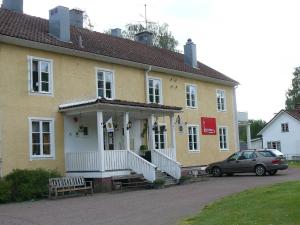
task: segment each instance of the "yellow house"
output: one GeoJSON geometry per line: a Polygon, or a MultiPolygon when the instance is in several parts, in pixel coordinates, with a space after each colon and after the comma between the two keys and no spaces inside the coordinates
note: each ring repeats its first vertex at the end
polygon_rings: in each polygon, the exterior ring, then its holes
{"type": "Polygon", "coordinates": [[[113,176],[127,175],[132,171],[143,174],[146,179],[153,182],[156,178],[156,171],[160,170],[179,180],[183,168],[204,165],[214,161],[223,159],[237,150],[238,144],[235,95],[236,81],[197,61],[196,54],[196,46],[189,38],[182,54],[151,46],[152,34],[146,31],[136,35],[136,42],[119,37],[120,31],[115,29],[111,36],[82,28],[82,12],[59,6],[49,11],[49,20],[39,18],[23,14],[19,1],[4,1],[0,13],[0,164],[2,177],[15,169],[35,168],[56,169],[69,176],[82,176],[89,178],[109,179],[113,176]],[[144,159],[141,149],[147,147],[151,152],[151,162],[144,159]]]}

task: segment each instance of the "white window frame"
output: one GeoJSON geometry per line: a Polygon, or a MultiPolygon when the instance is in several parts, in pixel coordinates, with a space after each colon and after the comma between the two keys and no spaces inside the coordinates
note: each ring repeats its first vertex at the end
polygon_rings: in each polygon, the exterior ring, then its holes
{"type": "Polygon", "coordinates": [[[281,151],[281,141],[267,141],[267,148],[270,149],[276,149],[280,151],[281,151]],[[273,148],[273,144],[275,144],[276,148],[273,148]],[[270,146],[271,144],[271,148],[270,146]]]}
{"type": "MultiPolygon", "coordinates": [[[[36,117],[30,117],[28,118],[29,126],[29,149],[30,161],[35,160],[54,160],[55,158],[55,120],[54,118],[36,117]],[[35,122],[33,121],[44,122],[50,122],[50,155],[38,155],[40,156],[33,155],[32,142],[32,122],[35,122]]],[[[40,139],[41,140],[42,140],[41,136],[40,139]]],[[[42,133],[39,134],[42,135],[42,133]]],[[[42,148],[41,151],[42,153],[42,148]]]]}
{"type": "MultiPolygon", "coordinates": [[[[163,150],[167,149],[167,131],[164,131],[163,135],[164,137],[164,146],[163,150]]],[[[165,129],[167,129],[167,127],[166,123],[158,123],[158,129],[160,132],[160,127],[165,126],[165,129]]],[[[159,147],[160,147],[162,142],[160,140],[160,135],[161,135],[159,131],[158,137],[159,135],[158,143],[159,147]]],[[[156,147],[155,137],[156,135],[154,130],[154,132],[154,147],[156,147]]],[[[155,148],[156,150],[160,150],[161,148],[155,148]]]]}
{"type": "Polygon", "coordinates": [[[104,87],[103,85],[104,89],[104,98],[110,100],[116,99],[115,98],[115,71],[109,69],[96,67],[95,69],[96,85],[96,94],[97,98],[100,98],[98,94],[98,72],[100,71],[106,73],[104,72],[108,72],[112,73],[112,94],[111,98],[106,98],[106,94],[105,79],[105,74],[103,78],[104,78],[104,87]]]}
{"type": "Polygon", "coordinates": [[[229,142],[228,127],[226,126],[219,126],[218,129],[219,146],[219,149],[222,151],[228,151],[229,149],[229,142]],[[227,146],[226,147],[225,149],[224,145],[223,143],[221,147],[220,134],[221,136],[220,131],[220,129],[225,129],[225,138],[223,138],[223,133],[222,136],[222,142],[226,141],[227,146]]]}
{"type": "MultiPolygon", "coordinates": [[[[29,95],[51,96],[53,97],[54,95],[54,84],[53,79],[54,81],[53,74],[53,60],[51,59],[44,58],[32,56],[27,56],[28,66],[28,91],[29,95]],[[32,81],[32,62],[33,60],[49,62],[49,90],[48,92],[42,91],[40,89],[42,85],[41,84],[41,72],[39,72],[39,91],[35,91],[33,90],[32,81]]],[[[39,65],[39,69],[40,71],[40,67],[39,65]]]]}
{"type": "Polygon", "coordinates": [[[198,102],[197,85],[193,84],[186,83],[185,86],[185,94],[186,98],[185,96],[186,106],[188,108],[194,109],[198,108],[198,102]],[[187,87],[191,87],[195,88],[195,106],[192,106],[191,102],[192,102],[191,97],[192,96],[190,91],[190,93],[187,92],[187,87]],[[187,99],[187,95],[189,94],[190,99],[190,103],[191,105],[188,105],[187,99]]]}
{"type": "Polygon", "coordinates": [[[200,140],[199,129],[199,125],[197,124],[188,124],[187,127],[187,134],[188,148],[189,152],[194,153],[200,152],[200,140]],[[193,149],[190,149],[189,134],[189,129],[190,127],[194,128],[194,127],[196,128],[197,142],[197,149],[194,149],[194,145],[193,144],[193,149]]]}
{"type": "MultiPolygon", "coordinates": [[[[147,76],[146,89],[147,87],[147,103],[159,104],[163,104],[163,94],[162,89],[163,91],[162,85],[163,87],[163,82],[161,78],[151,76],[147,76]],[[157,103],[150,102],[149,89],[149,82],[150,80],[154,80],[155,82],[155,80],[160,82],[160,86],[159,91],[160,93],[159,98],[159,102],[157,103]]],[[[154,98],[155,100],[155,97],[154,98]]]]}
{"type": "Polygon", "coordinates": [[[220,89],[216,89],[216,97],[217,111],[220,112],[225,112],[227,111],[227,107],[226,104],[227,106],[226,94],[225,90],[220,89]],[[222,109],[222,104],[220,109],[219,110],[218,103],[219,94],[223,95],[221,94],[223,94],[224,103],[224,107],[222,109]]]}
{"type": "Polygon", "coordinates": [[[289,131],[289,123],[287,122],[283,123],[281,123],[281,132],[284,133],[288,133],[289,131]]]}

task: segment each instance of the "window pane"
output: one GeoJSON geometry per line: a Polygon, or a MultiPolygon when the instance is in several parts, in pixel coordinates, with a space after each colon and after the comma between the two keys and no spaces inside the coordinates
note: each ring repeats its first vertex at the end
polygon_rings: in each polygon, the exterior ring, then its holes
{"type": "Polygon", "coordinates": [[[50,144],[50,134],[48,133],[44,133],[43,136],[43,143],[46,144],[50,144]]]}
{"type": "Polygon", "coordinates": [[[98,72],[97,77],[98,75],[98,82],[99,80],[103,81],[103,72],[99,71],[98,72]]]}
{"type": "Polygon", "coordinates": [[[106,82],[112,82],[112,73],[110,72],[106,72],[105,74],[105,78],[106,82]]]}
{"type": "Polygon", "coordinates": [[[149,80],[149,88],[153,88],[153,80],[149,80]]]}
{"type": "Polygon", "coordinates": [[[42,85],[42,91],[47,92],[49,92],[49,83],[43,82],[42,85]]]}
{"type": "Polygon", "coordinates": [[[44,82],[49,82],[49,74],[47,73],[42,73],[41,76],[42,74],[41,80],[44,82]]]}
{"type": "Polygon", "coordinates": [[[39,132],[40,130],[39,126],[40,126],[39,122],[32,122],[32,132],[39,132]]]}
{"type": "Polygon", "coordinates": [[[159,96],[159,89],[157,88],[155,88],[155,95],[159,96]]]}
{"type": "Polygon", "coordinates": [[[39,79],[38,72],[33,72],[32,75],[32,85],[33,91],[37,92],[38,90],[39,92],[39,79]]]}
{"type": "Polygon", "coordinates": [[[154,103],[154,96],[152,95],[150,95],[149,98],[150,103],[154,103]]]}
{"type": "Polygon", "coordinates": [[[195,142],[194,145],[194,150],[197,150],[198,149],[197,142],[195,142]]]}
{"type": "Polygon", "coordinates": [[[35,155],[40,155],[40,144],[33,144],[32,147],[32,152],[33,150],[32,154],[35,155]]]}
{"type": "Polygon", "coordinates": [[[165,149],[165,144],[163,143],[162,142],[160,147],[161,149],[165,149]]]}
{"type": "Polygon", "coordinates": [[[37,60],[33,60],[32,63],[32,71],[34,72],[38,72],[38,61],[37,60]]]}
{"type": "Polygon", "coordinates": [[[106,85],[105,88],[111,90],[111,82],[106,81],[106,85]]]}
{"type": "Polygon", "coordinates": [[[46,155],[50,155],[50,144],[44,144],[43,147],[43,154],[46,155]]]}
{"type": "Polygon", "coordinates": [[[160,101],[159,100],[159,96],[155,96],[155,103],[159,103],[160,101]]]}
{"type": "Polygon", "coordinates": [[[189,139],[190,144],[192,141],[192,135],[189,135],[188,137],[189,139]]]}
{"type": "Polygon", "coordinates": [[[50,123],[48,122],[43,122],[43,132],[48,132],[49,134],[50,130],[50,123]]]}
{"type": "Polygon", "coordinates": [[[102,97],[104,97],[104,94],[103,89],[98,89],[98,97],[104,98],[102,97]]]}
{"type": "Polygon", "coordinates": [[[162,135],[164,134],[160,135],[160,142],[164,142],[164,135],[162,135]]]}
{"type": "Polygon", "coordinates": [[[112,98],[111,90],[106,90],[106,98],[112,98]]]}
{"type": "Polygon", "coordinates": [[[102,81],[98,81],[98,88],[99,88],[103,89],[104,87],[104,82],[102,81]]]}
{"type": "Polygon", "coordinates": [[[189,150],[193,150],[193,145],[190,141],[189,146],[189,150]]]}
{"type": "Polygon", "coordinates": [[[33,133],[32,136],[32,143],[40,143],[40,133],[33,133]]]}
{"type": "Polygon", "coordinates": [[[41,72],[45,72],[48,73],[49,71],[49,63],[44,61],[41,61],[41,72]]]}

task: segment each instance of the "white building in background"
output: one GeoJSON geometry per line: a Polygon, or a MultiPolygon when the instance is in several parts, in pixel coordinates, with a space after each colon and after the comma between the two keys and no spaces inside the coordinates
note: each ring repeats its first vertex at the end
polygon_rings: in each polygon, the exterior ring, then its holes
{"type": "Polygon", "coordinates": [[[266,148],[276,149],[280,151],[290,159],[300,158],[300,105],[298,104],[294,110],[286,111],[288,110],[282,110],[271,119],[268,123],[259,133],[263,138],[263,147],[266,148]]]}
{"type": "Polygon", "coordinates": [[[250,125],[248,117],[248,112],[238,112],[238,123],[239,129],[245,127],[246,127],[247,143],[247,147],[244,147],[240,145],[240,150],[250,149],[252,148],[251,143],[251,132],[250,125]]]}

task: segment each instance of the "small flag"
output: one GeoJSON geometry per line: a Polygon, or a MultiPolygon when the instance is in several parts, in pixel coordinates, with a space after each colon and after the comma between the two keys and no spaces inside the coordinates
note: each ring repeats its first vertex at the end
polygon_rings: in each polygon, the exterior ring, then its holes
{"type": "Polygon", "coordinates": [[[112,116],[106,123],[106,128],[107,132],[114,132],[113,121],[112,120],[112,116]]]}

